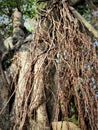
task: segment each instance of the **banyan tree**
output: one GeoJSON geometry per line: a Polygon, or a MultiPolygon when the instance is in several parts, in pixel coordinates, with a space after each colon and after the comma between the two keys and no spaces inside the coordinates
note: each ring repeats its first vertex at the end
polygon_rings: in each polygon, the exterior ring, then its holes
{"type": "Polygon", "coordinates": [[[37,20],[34,26],[35,30],[31,34],[25,29],[21,12],[17,9],[14,10],[13,19],[13,33],[11,37],[3,42],[1,37],[0,41],[3,47],[1,47],[0,52],[0,130],[62,130],[98,130],[98,99],[97,95],[98,87],[98,55],[96,52],[96,48],[90,36],[88,36],[86,32],[91,33],[98,39],[98,32],[92,27],[84,21],[86,20],[81,18],[81,16],[69,5],[68,0],[51,0],[47,1],[45,6],[42,10],[38,9],[39,15],[37,20]],[[8,49],[4,48],[3,44],[6,44],[7,48],[8,49]]]}

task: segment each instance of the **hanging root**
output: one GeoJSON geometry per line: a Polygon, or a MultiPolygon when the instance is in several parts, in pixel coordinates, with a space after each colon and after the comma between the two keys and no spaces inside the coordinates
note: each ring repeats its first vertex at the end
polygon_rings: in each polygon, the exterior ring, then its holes
{"type": "Polygon", "coordinates": [[[44,111],[44,118],[42,114],[41,116],[45,119],[49,120],[49,122],[61,120],[71,121],[79,125],[82,130],[97,130],[98,119],[98,101],[96,92],[98,87],[98,75],[97,71],[98,63],[95,48],[89,37],[86,35],[85,30],[80,23],[74,16],[70,10],[67,3],[63,0],[59,0],[54,2],[51,0],[41,12],[41,19],[38,26],[33,43],[35,47],[34,55],[32,57],[32,61],[31,66],[33,66],[33,70],[32,75],[35,76],[32,81],[32,88],[28,90],[31,92],[29,99],[29,117],[36,121],[40,120],[37,115],[41,111],[40,107],[45,105],[43,109],[44,111]],[[43,96],[44,101],[41,101],[43,96]],[[47,106],[47,112],[46,110],[45,106],[47,106]],[[49,116],[46,115],[48,111],[49,116]],[[39,67],[36,67],[36,63],[37,65],[39,67]],[[76,120],[74,121],[72,117],[76,120]],[[39,60],[39,65],[38,63],[39,60]],[[35,115],[34,113],[35,110],[35,115]]]}
{"type": "Polygon", "coordinates": [[[73,15],[69,8],[67,3],[62,0],[60,1],[54,3],[54,4],[51,2],[47,5],[45,10],[43,12],[41,17],[41,21],[39,24],[38,30],[35,40],[36,38],[36,45],[41,51],[46,52],[47,55],[45,64],[46,68],[45,70],[44,68],[45,77],[45,81],[46,91],[51,91],[48,89],[56,89],[55,96],[54,100],[55,100],[54,106],[53,110],[55,110],[54,117],[53,121],[58,120],[70,120],[73,115],[76,116],[76,119],[80,125],[81,129],[95,129],[97,130],[97,125],[98,121],[97,118],[98,112],[98,108],[97,104],[98,104],[96,92],[98,86],[97,73],[97,67],[98,65],[97,58],[94,46],[89,37],[85,34],[85,30],[80,23],[73,15]],[[47,88],[47,87],[51,81],[56,83],[54,83],[55,88],[47,88]],[[49,77],[51,72],[52,74],[54,70],[54,80],[52,80],[53,76],[49,77]]]}

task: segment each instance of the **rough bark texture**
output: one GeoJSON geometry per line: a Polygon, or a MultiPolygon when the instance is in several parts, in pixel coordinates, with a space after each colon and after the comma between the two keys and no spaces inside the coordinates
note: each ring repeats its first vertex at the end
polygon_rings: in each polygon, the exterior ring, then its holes
{"type": "Polygon", "coordinates": [[[3,42],[3,41],[0,37],[0,129],[3,130],[8,130],[9,128],[9,122],[10,124],[9,119],[9,107],[8,102],[9,90],[9,86],[7,81],[6,76],[2,68],[2,63],[1,65],[2,57],[2,56],[5,50],[3,42]]]}
{"type": "MultiPolygon", "coordinates": [[[[27,90],[26,85],[28,84],[28,80],[27,75],[30,68],[30,59],[28,58],[30,53],[28,49],[26,51],[25,49],[21,47],[21,50],[19,50],[18,57],[18,62],[21,69],[19,71],[19,75],[18,82],[15,89],[16,89],[15,96],[14,111],[15,116],[15,120],[16,124],[19,124],[21,121],[22,115],[23,117],[23,112],[25,108],[22,107],[24,103],[24,98],[27,98],[25,97],[26,95],[26,88],[27,90]]],[[[19,129],[22,129],[20,128],[24,126],[20,126],[19,129]]]]}
{"type": "Polygon", "coordinates": [[[38,60],[37,60],[35,65],[34,68],[34,74],[33,87],[32,85],[33,89],[33,90],[31,98],[30,108],[30,112],[34,111],[35,109],[36,113],[36,121],[38,122],[37,126],[39,123],[39,129],[41,130],[45,129],[46,130],[49,124],[46,110],[46,99],[44,87],[43,71],[44,68],[43,68],[45,57],[45,55],[41,55],[43,56],[40,56],[38,60]]]}

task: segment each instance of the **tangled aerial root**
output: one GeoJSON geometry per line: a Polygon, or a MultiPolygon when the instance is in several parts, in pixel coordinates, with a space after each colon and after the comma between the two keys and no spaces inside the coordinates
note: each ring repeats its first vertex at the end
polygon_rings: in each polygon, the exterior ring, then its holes
{"type": "MultiPolygon", "coordinates": [[[[49,70],[48,69],[54,66],[55,74],[56,79],[55,83],[57,91],[57,100],[55,105],[58,106],[55,110],[57,114],[54,119],[58,119],[58,115],[61,110],[63,121],[65,117],[66,119],[71,116],[72,110],[72,106],[76,108],[78,118],[82,129],[97,129],[97,125],[98,121],[97,119],[98,113],[98,108],[97,104],[98,104],[96,92],[98,85],[98,76],[97,71],[98,63],[96,54],[95,49],[89,37],[85,34],[85,30],[82,29],[82,27],[78,21],[73,15],[70,10],[66,2],[63,2],[63,0],[60,1],[56,3],[56,1],[52,6],[51,4],[47,6],[45,10],[44,9],[43,14],[41,17],[41,21],[39,25],[37,34],[35,38],[36,43],[35,41],[37,47],[38,47],[47,54],[46,61],[47,59],[47,63],[45,63],[46,67],[46,69],[44,69],[46,75],[48,75],[46,79],[46,83],[47,81],[49,82],[49,74],[49,70]],[[53,64],[52,66],[50,65],[53,64]],[[47,69],[47,73],[46,72],[47,69]]],[[[47,83],[46,87],[49,84],[47,83]]]]}
{"type": "MultiPolygon", "coordinates": [[[[55,2],[51,0],[46,6],[42,13],[36,33],[33,42],[34,47],[35,45],[35,57],[39,58],[41,56],[42,60],[38,60],[41,62],[39,62],[40,66],[44,68],[43,70],[41,67],[41,72],[40,70],[36,77],[37,79],[39,75],[41,78],[40,73],[44,74],[43,78],[44,78],[43,86],[45,87],[46,97],[44,97],[47,104],[48,113],[50,113],[49,118],[50,122],[52,121],[63,120],[67,120],[71,119],[74,115],[80,126],[82,130],[86,130],[89,129],[93,130],[97,130],[98,118],[98,102],[96,93],[98,86],[98,73],[97,71],[98,67],[98,63],[95,48],[90,38],[86,35],[85,30],[80,23],[74,16],[70,10],[67,3],[62,0],[55,2]],[[53,108],[50,110],[48,109],[53,108]]],[[[42,104],[38,103],[40,102],[38,95],[37,94],[38,100],[34,101],[33,106],[32,107],[32,103],[30,103],[30,110],[32,114],[32,110],[36,109],[42,104]],[[37,102],[35,105],[34,104],[36,102],[37,102]]],[[[35,65],[36,58],[32,57],[33,61],[31,64],[31,66],[35,65]]],[[[39,95],[44,91],[43,88],[39,86],[42,91],[39,91],[39,95]]],[[[34,95],[29,99],[33,100],[31,102],[33,102],[34,95]]],[[[42,86],[42,81],[41,84],[42,86]]]]}

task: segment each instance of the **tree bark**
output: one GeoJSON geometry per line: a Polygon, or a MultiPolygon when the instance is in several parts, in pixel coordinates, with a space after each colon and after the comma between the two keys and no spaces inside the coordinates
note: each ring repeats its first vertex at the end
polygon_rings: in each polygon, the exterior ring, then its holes
{"type": "Polygon", "coordinates": [[[10,125],[9,118],[9,106],[8,102],[9,94],[9,85],[7,81],[6,76],[2,68],[2,63],[1,65],[2,61],[2,56],[5,50],[4,47],[3,41],[1,38],[0,41],[1,45],[0,50],[0,129],[3,130],[8,130],[9,128],[9,123],[10,125]]]}

